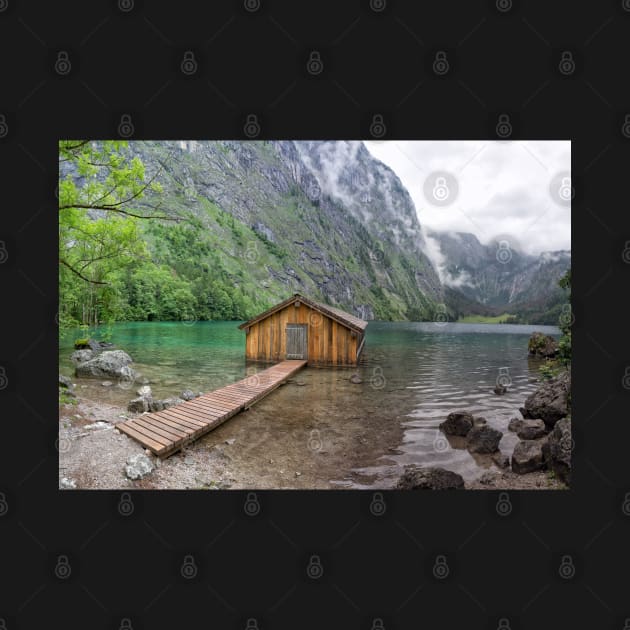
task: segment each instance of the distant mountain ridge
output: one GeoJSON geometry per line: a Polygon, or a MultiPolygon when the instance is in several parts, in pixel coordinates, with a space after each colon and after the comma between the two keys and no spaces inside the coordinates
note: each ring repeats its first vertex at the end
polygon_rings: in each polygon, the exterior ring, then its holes
{"type": "Polygon", "coordinates": [[[567,301],[564,292],[557,283],[571,266],[571,252],[567,250],[544,252],[537,255],[526,254],[514,246],[515,240],[508,237],[494,240],[484,245],[472,233],[428,231],[427,238],[431,243],[433,254],[432,258],[445,289],[446,303],[460,315],[474,313],[485,315],[505,313],[519,314],[523,320],[545,320],[534,323],[557,323],[558,306],[567,301]]]}

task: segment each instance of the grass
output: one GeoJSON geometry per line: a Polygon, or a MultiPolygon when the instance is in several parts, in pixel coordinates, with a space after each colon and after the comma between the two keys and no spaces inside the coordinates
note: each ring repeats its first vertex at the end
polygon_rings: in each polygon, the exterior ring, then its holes
{"type": "Polygon", "coordinates": [[[504,323],[511,315],[507,313],[503,313],[503,314],[495,316],[469,315],[462,317],[457,320],[460,323],[480,323],[489,324],[504,323]]]}

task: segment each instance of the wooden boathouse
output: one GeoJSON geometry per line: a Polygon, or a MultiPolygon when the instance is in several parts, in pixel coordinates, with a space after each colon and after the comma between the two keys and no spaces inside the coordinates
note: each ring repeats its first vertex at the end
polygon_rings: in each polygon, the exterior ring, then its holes
{"type": "Polygon", "coordinates": [[[246,331],[246,358],[253,361],[268,362],[275,362],[287,360],[305,360],[311,365],[357,366],[364,345],[367,322],[353,315],[331,306],[316,302],[297,293],[239,326],[246,331]]]}

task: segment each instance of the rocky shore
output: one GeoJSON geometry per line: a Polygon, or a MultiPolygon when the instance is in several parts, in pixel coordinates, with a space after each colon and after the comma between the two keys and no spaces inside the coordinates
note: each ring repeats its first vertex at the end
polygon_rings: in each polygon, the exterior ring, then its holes
{"type": "MultiPolygon", "coordinates": [[[[451,412],[438,428],[446,435],[464,439],[465,448],[471,453],[479,453],[491,455],[496,468],[485,473],[472,483],[466,484],[460,475],[442,468],[407,466],[397,486],[398,489],[503,489],[566,488],[570,486],[571,476],[571,454],[573,445],[571,429],[571,376],[569,370],[562,370],[558,374],[543,381],[537,389],[525,399],[523,406],[519,409],[520,417],[516,416],[509,421],[508,430],[516,433],[519,439],[510,457],[499,452],[499,446],[503,433],[489,426],[485,418],[474,416],[466,410],[451,412]]],[[[547,358],[555,356],[558,350],[558,344],[552,337],[534,332],[527,346],[530,354],[547,358]]]]}

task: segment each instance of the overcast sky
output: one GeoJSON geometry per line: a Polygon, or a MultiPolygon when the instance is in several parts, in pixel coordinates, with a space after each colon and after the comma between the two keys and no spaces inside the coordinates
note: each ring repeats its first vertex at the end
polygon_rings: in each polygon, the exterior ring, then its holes
{"type": "Polygon", "coordinates": [[[366,141],[365,145],[373,155],[391,168],[399,177],[414,201],[421,225],[428,229],[472,232],[485,244],[491,239],[508,235],[528,253],[570,248],[571,150],[570,141],[366,141]]]}

